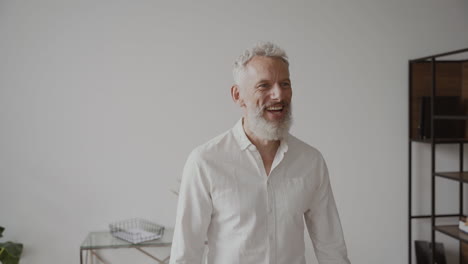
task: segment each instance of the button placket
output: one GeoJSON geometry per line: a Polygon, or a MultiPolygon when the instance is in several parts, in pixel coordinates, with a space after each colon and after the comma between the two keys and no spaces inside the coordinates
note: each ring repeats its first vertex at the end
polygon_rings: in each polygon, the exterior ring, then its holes
{"type": "Polygon", "coordinates": [[[268,202],[268,209],[267,207],[268,215],[268,235],[269,249],[270,263],[274,263],[270,261],[276,260],[275,256],[276,248],[275,236],[276,224],[276,219],[274,213],[275,195],[273,189],[272,179],[271,175],[269,176],[267,180],[267,184],[268,202]]]}
{"type": "Polygon", "coordinates": [[[268,176],[267,174],[261,156],[257,149],[252,147],[250,152],[254,159],[257,164],[258,171],[265,181],[264,183],[264,187],[266,191],[267,208],[265,210],[267,215],[267,219],[266,224],[267,232],[265,240],[268,244],[268,251],[269,261],[268,263],[272,264],[276,263],[276,229],[275,206],[275,195],[273,189],[272,174],[274,174],[272,170],[268,176]]]}
{"type": "Polygon", "coordinates": [[[266,185],[267,185],[268,201],[268,212],[271,219],[271,215],[273,212],[273,194],[271,186],[271,178],[270,176],[267,180],[266,185]]]}

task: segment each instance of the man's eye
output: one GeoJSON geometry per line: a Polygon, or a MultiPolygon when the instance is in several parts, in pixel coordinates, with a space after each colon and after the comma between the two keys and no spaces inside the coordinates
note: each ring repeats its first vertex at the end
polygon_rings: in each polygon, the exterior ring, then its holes
{"type": "Polygon", "coordinates": [[[290,87],[290,83],[286,82],[282,84],[284,85],[282,86],[286,87],[290,87]]]}
{"type": "Polygon", "coordinates": [[[269,86],[266,84],[260,84],[259,83],[258,88],[265,88],[269,86]]]}

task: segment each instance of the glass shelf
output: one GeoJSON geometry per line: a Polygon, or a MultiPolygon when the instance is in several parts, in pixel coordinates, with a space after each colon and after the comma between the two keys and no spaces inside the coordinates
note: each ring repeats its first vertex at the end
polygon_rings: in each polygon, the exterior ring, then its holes
{"type": "Polygon", "coordinates": [[[116,248],[146,247],[166,247],[171,246],[172,239],[173,235],[173,230],[166,228],[164,231],[164,236],[160,239],[148,241],[136,244],[133,244],[124,240],[115,237],[108,231],[90,232],[82,244],[80,249],[85,250],[93,249],[116,248]]]}

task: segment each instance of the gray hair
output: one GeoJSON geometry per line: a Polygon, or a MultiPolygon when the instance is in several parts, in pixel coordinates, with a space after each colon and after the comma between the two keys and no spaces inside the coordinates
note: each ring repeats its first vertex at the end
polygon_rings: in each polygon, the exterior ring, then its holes
{"type": "Polygon", "coordinates": [[[244,69],[247,63],[255,56],[275,57],[280,59],[284,62],[289,66],[289,63],[287,55],[285,51],[277,45],[273,43],[269,42],[259,42],[253,47],[244,51],[235,61],[233,67],[233,76],[235,84],[239,84],[240,76],[244,69]]]}

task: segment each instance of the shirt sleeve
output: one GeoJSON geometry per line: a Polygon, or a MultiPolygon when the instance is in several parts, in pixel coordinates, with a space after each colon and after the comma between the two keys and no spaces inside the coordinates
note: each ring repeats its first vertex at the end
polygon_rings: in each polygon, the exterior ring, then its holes
{"type": "Polygon", "coordinates": [[[327,166],[322,158],[322,160],[316,171],[319,175],[318,179],[321,181],[318,188],[313,196],[313,201],[310,202],[310,206],[304,215],[305,221],[309,235],[312,241],[317,259],[320,264],[351,264],[347,256],[347,251],[344,239],[341,225],[330,183],[327,166]]]}
{"type": "Polygon", "coordinates": [[[212,209],[212,203],[209,191],[209,182],[200,165],[197,161],[197,155],[192,152],[189,157],[184,167],[179,194],[176,220],[174,230],[174,235],[172,243],[170,262],[172,264],[201,264],[203,255],[205,242],[207,236],[207,232],[211,217],[212,209]]]}

